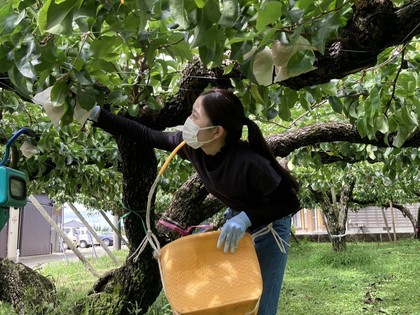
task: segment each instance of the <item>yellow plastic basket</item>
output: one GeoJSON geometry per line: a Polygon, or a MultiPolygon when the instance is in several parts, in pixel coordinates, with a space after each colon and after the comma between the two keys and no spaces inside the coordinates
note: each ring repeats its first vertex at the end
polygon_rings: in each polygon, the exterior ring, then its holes
{"type": "Polygon", "coordinates": [[[221,231],[189,235],[176,240],[163,247],[160,252],[161,276],[166,296],[174,314],[203,315],[219,315],[223,314],[232,315],[257,314],[260,299],[262,291],[262,282],[259,264],[251,237],[247,232],[234,253],[225,253],[215,247],[221,231]]]}

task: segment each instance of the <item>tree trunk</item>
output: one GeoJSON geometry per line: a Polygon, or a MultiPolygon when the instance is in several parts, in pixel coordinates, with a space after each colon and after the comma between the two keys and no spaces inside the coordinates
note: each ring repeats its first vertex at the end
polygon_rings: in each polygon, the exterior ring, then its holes
{"type": "MultiPolygon", "coordinates": [[[[137,261],[127,259],[125,265],[118,269],[112,271],[97,281],[89,295],[88,304],[89,314],[114,315],[124,315],[133,313],[144,314],[156,299],[162,289],[159,270],[157,261],[153,257],[153,249],[148,245],[137,261]]],[[[133,138],[129,139],[117,136],[116,140],[121,154],[124,192],[123,201],[126,215],[124,223],[129,243],[129,257],[138,247],[146,234],[145,227],[147,200],[149,190],[157,175],[157,162],[153,149],[141,145],[133,138]]],[[[80,305],[76,313],[84,309],[85,305],[80,305]]],[[[151,217],[154,218],[154,212],[151,208],[151,217]]]]}
{"type": "Polygon", "coordinates": [[[416,236],[417,240],[420,240],[420,206],[418,209],[417,221],[416,226],[416,236]]]}
{"type": "Polygon", "coordinates": [[[393,204],[393,207],[400,210],[404,217],[408,218],[410,221],[413,227],[414,231],[414,238],[416,238],[418,221],[417,219],[417,223],[414,217],[411,213],[409,209],[403,205],[395,204],[393,204]]]}
{"type": "Polygon", "coordinates": [[[0,301],[10,304],[14,309],[16,313],[20,315],[29,314],[45,314],[52,311],[57,303],[57,299],[55,287],[50,281],[49,279],[41,275],[37,272],[22,264],[17,264],[7,259],[0,259],[0,301]]]}
{"type": "Polygon", "coordinates": [[[329,196],[326,192],[321,192],[311,191],[320,205],[327,219],[327,223],[331,238],[333,251],[338,252],[346,249],[346,241],[345,237],[346,231],[346,226],[348,211],[348,206],[353,190],[355,183],[355,178],[349,174],[346,180],[346,184],[342,187],[340,195],[337,201],[334,190],[332,188],[332,192],[329,196]]]}
{"type": "MultiPolygon", "coordinates": [[[[197,174],[193,174],[178,190],[174,196],[170,206],[161,216],[162,219],[168,219],[175,222],[185,228],[189,226],[196,225],[211,217],[216,213],[221,210],[224,204],[206,191],[197,174]]],[[[179,237],[177,233],[173,232],[164,226],[158,225],[157,228],[160,234],[165,235],[167,239],[171,241],[179,237]]]]}

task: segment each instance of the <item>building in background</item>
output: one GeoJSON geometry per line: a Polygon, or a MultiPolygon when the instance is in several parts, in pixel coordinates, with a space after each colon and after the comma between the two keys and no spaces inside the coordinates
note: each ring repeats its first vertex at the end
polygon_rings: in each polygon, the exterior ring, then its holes
{"type": "MultiPolygon", "coordinates": [[[[402,214],[398,209],[394,209],[392,217],[391,209],[385,209],[383,213],[381,208],[372,206],[355,211],[349,210],[348,215],[346,229],[346,234],[351,235],[361,235],[365,234],[374,235],[388,239],[388,233],[393,234],[393,222],[395,226],[395,233],[400,234],[413,234],[414,230],[413,226],[409,219],[402,214]]],[[[328,234],[324,216],[321,209],[302,209],[292,218],[292,222],[296,235],[324,235],[328,234]]],[[[420,205],[412,205],[408,207],[414,218],[417,218],[417,212],[420,205]]]]}
{"type": "MultiPolygon", "coordinates": [[[[9,221],[0,232],[0,258],[8,258],[14,261],[17,256],[28,256],[49,254],[53,252],[60,251],[60,245],[59,236],[39,212],[33,204],[28,200],[27,204],[24,208],[17,210],[11,210],[9,221]]],[[[61,227],[62,222],[62,209],[55,207],[53,201],[44,195],[36,195],[35,197],[45,209],[50,217],[61,227]]]]}

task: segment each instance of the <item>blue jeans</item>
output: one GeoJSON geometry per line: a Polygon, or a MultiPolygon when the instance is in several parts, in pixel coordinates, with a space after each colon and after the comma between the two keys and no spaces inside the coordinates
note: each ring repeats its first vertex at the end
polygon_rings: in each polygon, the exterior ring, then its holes
{"type": "MultiPolygon", "coordinates": [[[[288,246],[284,245],[285,253],[282,253],[272,233],[271,232],[257,237],[254,240],[256,252],[258,257],[262,275],[263,285],[263,292],[261,297],[258,315],[276,315],[281,292],[282,283],[285,271],[288,253],[288,246]]],[[[272,222],[274,230],[275,230],[284,242],[289,243],[291,227],[291,215],[272,222]]],[[[257,231],[250,231],[253,233],[258,232],[259,228],[257,231]]]]}
{"type": "MultiPolygon", "coordinates": [[[[279,246],[274,237],[273,233],[269,232],[259,236],[255,236],[267,226],[263,226],[250,231],[253,235],[255,247],[261,270],[263,285],[263,292],[261,297],[258,315],[276,315],[281,292],[282,283],[285,271],[288,253],[288,246],[284,244],[285,254],[280,250],[279,246]]],[[[271,223],[273,228],[285,243],[289,243],[291,228],[291,217],[290,215],[271,223]]],[[[228,208],[224,215],[227,220],[239,213],[228,208]]]]}

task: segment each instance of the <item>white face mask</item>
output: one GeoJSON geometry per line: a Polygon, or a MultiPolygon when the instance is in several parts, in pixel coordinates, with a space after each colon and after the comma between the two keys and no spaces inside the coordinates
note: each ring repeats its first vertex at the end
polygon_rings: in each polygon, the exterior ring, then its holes
{"type": "Polygon", "coordinates": [[[205,130],[210,129],[216,127],[214,126],[205,127],[201,128],[192,121],[190,117],[188,117],[185,122],[183,128],[183,138],[188,145],[193,148],[196,149],[200,148],[202,145],[210,142],[214,140],[214,138],[206,141],[198,141],[197,137],[200,130],[205,130]]]}

